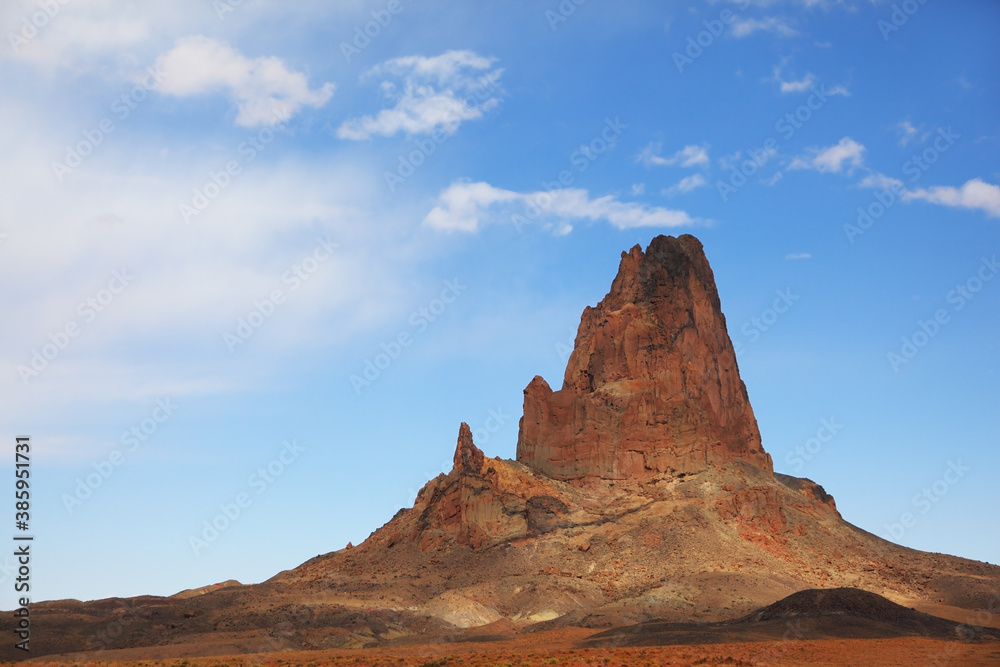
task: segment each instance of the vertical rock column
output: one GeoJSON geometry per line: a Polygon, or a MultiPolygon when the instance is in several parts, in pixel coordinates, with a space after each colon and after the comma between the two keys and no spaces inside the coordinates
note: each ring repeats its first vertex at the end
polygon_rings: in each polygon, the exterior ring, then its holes
{"type": "Polygon", "coordinates": [[[761,448],[761,438],[726,327],[714,278],[701,243],[693,236],[657,236],[644,252],[638,245],[622,255],[618,274],[608,294],[595,308],[585,308],[561,389],[555,392],[537,375],[524,391],[524,412],[519,429],[517,460],[555,478],[567,480],[593,475],[609,479],[646,479],[666,473],[689,473],[738,458],[772,472],[771,457],[761,448]]]}

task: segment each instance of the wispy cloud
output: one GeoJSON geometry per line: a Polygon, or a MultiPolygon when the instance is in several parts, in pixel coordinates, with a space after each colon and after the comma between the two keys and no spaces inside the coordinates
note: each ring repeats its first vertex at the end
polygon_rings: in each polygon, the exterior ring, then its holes
{"type": "MultiPolygon", "coordinates": [[[[807,8],[821,7],[825,9],[835,5],[842,5],[851,11],[855,8],[855,4],[849,0],[790,0],[790,4],[794,4],[801,5],[807,8]]],[[[769,7],[782,2],[782,0],[730,0],[731,3],[739,5],[742,10],[749,6],[765,7],[769,7]]]]}
{"type": "Polygon", "coordinates": [[[569,188],[560,190],[523,193],[497,188],[485,182],[460,182],[452,184],[440,193],[436,206],[428,213],[423,222],[426,227],[445,232],[477,232],[484,224],[511,219],[516,213],[525,219],[560,223],[556,230],[564,234],[572,229],[570,223],[577,220],[606,222],[619,229],[642,227],[672,227],[698,224],[700,220],[690,217],[687,212],[629,202],[623,202],[613,195],[592,198],[586,189],[569,188]]]}
{"type": "Polygon", "coordinates": [[[683,167],[706,166],[710,163],[708,152],[708,146],[688,145],[668,157],[661,157],[662,143],[649,143],[636,157],[636,161],[646,166],[679,166],[683,167]]]}
{"type": "Polygon", "coordinates": [[[764,81],[770,80],[778,84],[779,88],[782,93],[800,92],[808,89],[815,82],[815,78],[811,73],[807,73],[802,79],[788,81],[783,76],[783,71],[784,67],[787,62],[787,58],[773,67],[771,78],[764,81]]]}
{"type": "Polygon", "coordinates": [[[238,108],[236,124],[249,127],[285,120],[304,106],[322,107],[334,93],[334,83],[325,83],[320,89],[310,90],[306,75],[289,69],[281,59],[274,57],[249,58],[228,45],[203,36],[198,35],[178,39],[173,48],[157,58],[153,69],[163,74],[155,89],[164,94],[182,97],[218,92],[224,92],[234,99],[238,108]]]}
{"type": "Polygon", "coordinates": [[[797,35],[799,33],[791,27],[785,19],[776,17],[768,17],[761,19],[744,19],[736,18],[732,24],[732,35],[737,38],[745,37],[759,31],[770,32],[780,36],[789,37],[797,35]]]}
{"type": "Polygon", "coordinates": [[[905,119],[896,124],[895,128],[899,135],[899,145],[904,147],[915,138],[919,130],[913,125],[909,119],[905,119]]]}
{"type": "MultiPolygon", "coordinates": [[[[810,71],[798,79],[786,79],[783,74],[784,68],[789,59],[783,59],[779,64],[774,66],[772,72],[771,78],[764,81],[771,81],[778,84],[780,92],[785,94],[789,93],[804,92],[814,86],[817,80],[815,76],[810,71]]],[[[850,95],[845,86],[836,86],[834,89],[825,91],[829,95],[850,95]]]]}
{"type": "Polygon", "coordinates": [[[865,147],[859,143],[848,137],[844,137],[835,145],[824,148],[814,148],[808,149],[809,155],[795,158],[788,169],[812,169],[824,173],[840,173],[846,167],[848,173],[852,173],[855,168],[862,166],[865,147]]]}
{"type": "Polygon", "coordinates": [[[479,55],[471,51],[456,51],[452,50],[435,57],[411,56],[392,59],[366,72],[362,79],[381,79],[379,86],[383,94],[394,105],[373,116],[367,115],[345,121],[337,130],[337,137],[352,140],[364,140],[376,135],[389,136],[402,132],[412,135],[441,131],[449,135],[454,133],[463,122],[480,118],[499,104],[499,82],[503,69],[491,69],[496,59],[479,55]]]}
{"type": "Polygon", "coordinates": [[[780,171],[778,171],[769,178],[762,178],[761,182],[769,186],[773,186],[783,177],[783,173],[780,171]]]}
{"type": "MultiPolygon", "coordinates": [[[[778,83],[780,92],[785,94],[803,92],[811,89],[816,85],[818,80],[812,72],[807,72],[799,79],[785,79],[783,71],[789,59],[785,58],[777,65],[773,66],[772,76],[763,80],[767,82],[778,83]]],[[[846,85],[837,85],[830,87],[821,84],[822,92],[827,96],[842,96],[849,97],[851,93],[846,85]]]]}
{"type": "MultiPolygon", "coordinates": [[[[372,230],[389,220],[375,212],[378,182],[349,162],[328,159],[266,161],[267,154],[232,179],[190,227],[179,224],[178,203],[230,158],[227,147],[150,160],[146,152],[104,154],[114,159],[94,160],[61,184],[52,178],[48,158],[58,146],[45,120],[16,113],[17,123],[0,127],[0,141],[8,158],[0,161],[7,218],[0,229],[11,238],[1,246],[0,284],[8,284],[31,267],[47,278],[22,287],[23,298],[5,301],[6,315],[22,324],[0,332],[0,362],[12,371],[0,377],[0,398],[16,415],[53,414],[65,406],[70,413],[86,402],[114,406],[155,397],[242,391],[251,383],[236,378],[222,336],[247,314],[249,305],[280,288],[295,307],[281,306],[252,344],[264,357],[315,344],[314,328],[334,310],[350,322],[348,331],[363,329],[372,313],[392,312],[351,286],[350,274],[384,262],[384,248],[372,230]],[[310,255],[318,237],[352,243],[352,253],[335,254],[293,295],[282,274],[310,255]],[[20,365],[32,367],[33,351],[48,341],[49,332],[61,330],[70,322],[77,322],[84,332],[27,384],[15,370],[20,365]],[[108,285],[113,269],[136,278],[90,321],[81,314],[77,305],[108,285]],[[18,253],[8,252],[11,241],[17,244],[18,253]]],[[[384,271],[370,277],[389,300],[395,299],[393,269],[386,262],[384,271]]]]}
{"type": "Polygon", "coordinates": [[[879,172],[872,172],[863,178],[858,184],[859,187],[885,190],[891,188],[898,189],[902,188],[903,184],[901,180],[888,176],[879,172]]]}
{"type": "Polygon", "coordinates": [[[680,193],[687,193],[699,187],[706,185],[707,181],[703,175],[697,173],[684,178],[676,184],[663,191],[663,194],[671,196],[680,193]]]}
{"type": "Polygon", "coordinates": [[[150,40],[158,29],[164,26],[176,27],[178,16],[189,12],[177,10],[173,3],[159,3],[139,8],[125,3],[108,0],[98,3],[55,2],[45,3],[28,0],[5,0],[0,6],[0,25],[4,26],[0,62],[9,59],[51,66],[85,69],[84,64],[93,65],[94,57],[112,60],[123,52],[133,55],[136,49],[150,40]]]}
{"type": "Polygon", "coordinates": [[[736,151],[732,154],[723,156],[718,159],[719,166],[724,170],[728,170],[736,165],[742,155],[742,151],[736,151]]]}
{"type": "Polygon", "coordinates": [[[813,256],[809,253],[794,253],[788,254],[785,257],[786,260],[802,260],[809,259],[813,256]]]}
{"type": "Polygon", "coordinates": [[[904,202],[921,201],[944,206],[982,211],[992,217],[1000,217],[1000,187],[977,178],[971,179],[960,187],[946,186],[936,186],[924,189],[905,190],[903,181],[878,172],[873,171],[858,183],[859,187],[885,190],[892,189],[898,193],[904,202]]]}
{"type": "Polygon", "coordinates": [[[802,79],[786,81],[778,78],[779,88],[782,93],[786,93],[801,92],[809,89],[815,82],[815,76],[808,72],[802,79]]]}
{"type": "Polygon", "coordinates": [[[938,186],[906,192],[902,195],[904,201],[922,200],[931,203],[950,207],[980,210],[992,217],[1000,217],[1000,187],[975,178],[968,181],[959,188],[947,186],[938,186]]]}
{"type": "Polygon", "coordinates": [[[955,83],[961,88],[966,91],[972,90],[975,86],[963,75],[955,79],[955,83]]]}

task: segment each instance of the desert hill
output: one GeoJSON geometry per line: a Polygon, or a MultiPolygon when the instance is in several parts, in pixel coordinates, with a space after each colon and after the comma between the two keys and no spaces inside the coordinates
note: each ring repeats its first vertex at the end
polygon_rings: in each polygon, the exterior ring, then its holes
{"type": "Polygon", "coordinates": [[[714,623],[682,623],[652,622],[617,628],[592,635],[581,644],[586,647],[651,646],[678,644],[702,644],[756,641],[780,642],[794,640],[841,639],[884,639],[906,637],[930,637],[944,640],[968,642],[1000,641],[1000,630],[963,624],[929,615],[894,603],[876,594],[852,588],[801,591],[742,618],[714,623]]]}
{"type": "MultiPolygon", "coordinates": [[[[908,607],[929,608],[966,624],[1000,609],[1000,567],[951,556],[916,551],[889,543],[844,521],[832,497],[814,481],[774,473],[743,384],[712,273],[699,240],[659,236],[643,251],[638,245],[622,255],[619,272],[606,298],[585,311],[560,390],[537,376],[526,387],[515,460],[484,457],[466,424],[460,426],[452,471],[429,481],[414,500],[360,545],[323,555],[257,585],[208,587],[173,597],[34,604],[35,654],[188,643],[205,654],[298,648],[328,648],[458,640],[470,636],[501,636],[571,627],[599,629],[647,623],[742,622],[741,628],[784,627],[781,611],[803,601],[792,594],[811,589],[861,589],[854,599],[837,592],[810,598],[810,620],[831,633],[824,605],[839,610],[866,591],[908,607]],[[767,607],[784,598],[785,607],[767,607]]],[[[852,622],[876,632],[900,632],[898,625],[854,613],[852,622]]],[[[938,632],[944,625],[907,617],[913,632],[938,632]]]]}

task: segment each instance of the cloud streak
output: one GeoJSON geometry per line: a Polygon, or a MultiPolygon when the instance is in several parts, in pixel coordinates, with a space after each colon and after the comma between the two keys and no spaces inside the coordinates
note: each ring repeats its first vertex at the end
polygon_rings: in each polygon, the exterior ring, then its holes
{"type": "Polygon", "coordinates": [[[751,35],[756,32],[770,32],[777,35],[785,37],[795,36],[799,33],[791,27],[785,19],[774,17],[768,17],[761,19],[736,19],[732,25],[732,35],[737,38],[742,38],[751,35]]]}
{"type": "Polygon", "coordinates": [[[902,189],[903,183],[898,179],[886,175],[879,172],[872,172],[863,178],[858,184],[859,187],[866,188],[881,189],[883,190],[893,188],[902,189]]]}
{"type": "Polygon", "coordinates": [[[648,167],[655,166],[679,166],[683,167],[706,166],[710,163],[707,146],[688,145],[668,157],[664,157],[659,154],[662,149],[662,143],[649,143],[636,157],[636,161],[648,167]]]}
{"type": "Polygon", "coordinates": [[[899,145],[904,147],[914,139],[918,133],[918,129],[913,125],[909,119],[904,119],[898,123],[895,127],[899,136],[899,145]]]}
{"type": "Polygon", "coordinates": [[[672,227],[697,224],[702,221],[691,217],[684,211],[649,206],[631,202],[623,202],[613,195],[592,198],[586,189],[570,188],[559,190],[524,193],[498,188],[484,182],[469,183],[459,182],[451,185],[439,194],[437,203],[423,221],[423,225],[441,232],[478,232],[484,225],[506,219],[518,226],[537,219],[548,224],[559,223],[558,232],[569,233],[573,221],[603,221],[619,229],[628,229],[642,227],[672,227]]]}
{"type": "Polygon", "coordinates": [[[808,150],[811,155],[795,158],[788,169],[810,169],[825,173],[839,173],[845,169],[850,173],[856,168],[863,165],[865,147],[859,143],[848,137],[844,137],[837,144],[824,148],[813,148],[808,150]]]}
{"type": "Polygon", "coordinates": [[[684,178],[676,184],[665,190],[663,194],[672,195],[689,192],[699,187],[706,185],[707,181],[703,175],[697,173],[684,178]]]}
{"type": "Polygon", "coordinates": [[[921,200],[929,203],[956,208],[963,208],[973,210],[981,210],[991,217],[1000,218],[1000,186],[985,182],[977,178],[968,181],[960,187],[940,186],[905,192],[902,196],[904,201],[910,201],[921,200]]]}

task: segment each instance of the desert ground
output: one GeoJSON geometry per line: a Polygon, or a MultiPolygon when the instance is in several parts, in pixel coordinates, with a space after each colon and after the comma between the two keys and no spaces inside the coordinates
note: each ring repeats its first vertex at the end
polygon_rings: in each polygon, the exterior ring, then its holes
{"type": "Polygon", "coordinates": [[[30,663],[40,665],[134,665],[138,667],[266,667],[291,666],[320,667],[325,665],[401,667],[490,666],[533,666],[538,665],[589,666],[728,665],[814,665],[818,666],[875,665],[910,667],[921,665],[987,666],[1000,664],[1000,643],[972,644],[914,638],[875,640],[801,640],[609,649],[581,649],[576,645],[593,630],[573,629],[553,632],[534,637],[492,642],[464,642],[460,645],[417,646],[380,649],[275,652],[205,657],[170,657],[170,648],[108,651],[100,654],[49,656],[30,663]]]}

